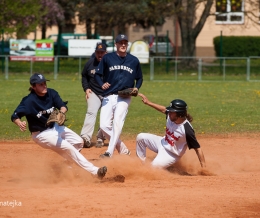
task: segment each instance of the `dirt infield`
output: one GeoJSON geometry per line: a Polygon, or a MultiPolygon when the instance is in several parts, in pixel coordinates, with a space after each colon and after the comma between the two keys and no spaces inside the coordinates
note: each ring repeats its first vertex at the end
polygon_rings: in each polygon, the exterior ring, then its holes
{"type": "Polygon", "coordinates": [[[97,218],[114,217],[136,217],[140,218],[165,217],[260,217],[260,143],[257,135],[242,136],[235,135],[222,137],[198,137],[207,162],[207,171],[201,171],[197,157],[193,150],[186,152],[180,163],[167,171],[152,169],[149,163],[155,155],[148,151],[148,162],[143,166],[135,156],[135,140],[124,141],[132,151],[131,157],[115,154],[112,159],[102,160],[97,158],[106,148],[97,148],[83,149],[82,154],[98,166],[106,165],[108,169],[107,177],[100,181],[75,165],[71,170],[67,167],[62,158],[55,153],[44,149],[32,142],[0,142],[0,151],[1,155],[0,164],[0,217],[93,217],[97,218]],[[119,174],[124,176],[124,180],[117,180],[119,174]]]}

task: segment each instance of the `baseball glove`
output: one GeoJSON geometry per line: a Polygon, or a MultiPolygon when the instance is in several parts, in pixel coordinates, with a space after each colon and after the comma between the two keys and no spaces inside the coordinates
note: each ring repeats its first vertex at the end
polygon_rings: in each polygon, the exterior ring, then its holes
{"type": "Polygon", "coordinates": [[[135,98],[138,94],[138,89],[136,88],[128,88],[120,91],[118,91],[118,94],[120,97],[124,97],[135,96],[135,98]]]}
{"type": "Polygon", "coordinates": [[[62,112],[56,109],[50,114],[50,115],[47,121],[46,125],[48,125],[53,122],[57,122],[59,126],[62,126],[66,120],[66,115],[62,112]]]}

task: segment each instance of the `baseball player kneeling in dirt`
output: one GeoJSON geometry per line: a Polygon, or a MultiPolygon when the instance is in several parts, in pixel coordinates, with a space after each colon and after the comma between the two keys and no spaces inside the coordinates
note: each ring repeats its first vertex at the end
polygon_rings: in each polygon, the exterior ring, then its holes
{"type": "Polygon", "coordinates": [[[144,162],[146,158],[146,147],[158,154],[152,162],[153,166],[161,168],[166,168],[177,162],[184,154],[187,148],[195,150],[198,157],[201,165],[203,168],[206,167],[205,160],[203,153],[197,140],[193,129],[190,123],[192,121],[192,117],[187,113],[187,104],[182,100],[176,99],[171,102],[169,107],[162,106],[154,103],[148,100],[146,96],[140,93],[139,95],[142,99],[143,103],[153,108],[166,115],[166,132],[164,137],[159,136],[147,133],[142,133],[138,134],[137,138],[136,147],[136,153],[139,158],[144,162]]]}
{"type": "Polygon", "coordinates": [[[26,121],[21,121],[21,117],[25,116],[27,120],[33,141],[42,147],[47,149],[51,149],[56,152],[67,160],[73,161],[78,165],[92,174],[97,176],[101,179],[105,176],[107,169],[105,166],[98,168],[88,161],[80,152],[83,147],[83,139],[70,129],[64,126],[65,118],[65,114],[68,109],[65,102],[63,102],[58,93],[58,92],[53,89],[47,88],[46,80],[43,75],[36,73],[31,76],[30,81],[31,87],[29,88],[30,94],[24,97],[12,115],[11,120],[19,127],[21,131],[25,131],[27,127],[26,121]],[[54,119],[56,115],[57,120],[54,119]],[[55,120],[57,122],[51,122],[55,120]]]}

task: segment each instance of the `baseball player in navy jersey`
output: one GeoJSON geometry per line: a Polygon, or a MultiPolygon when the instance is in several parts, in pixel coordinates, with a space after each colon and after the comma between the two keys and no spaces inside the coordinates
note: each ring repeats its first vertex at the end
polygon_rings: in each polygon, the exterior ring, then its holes
{"type": "Polygon", "coordinates": [[[142,84],[143,80],[142,72],[139,60],[134,56],[126,52],[128,45],[128,38],[125,34],[120,34],[115,39],[117,51],[107,54],[103,57],[99,65],[95,74],[95,78],[98,83],[102,88],[104,90],[103,94],[104,98],[103,98],[100,116],[100,127],[104,133],[106,137],[110,140],[108,148],[106,152],[99,157],[110,157],[113,155],[115,148],[121,154],[130,155],[130,151],[123,142],[119,139],[124,123],[126,116],[128,112],[128,108],[131,101],[131,97],[122,97],[118,96],[118,91],[128,88],[133,88],[139,90],[142,84]]]}
{"type": "Polygon", "coordinates": [[[36,73],[31,76],[30,81],[31,86],[29,89],[30,93],[25,97],[22,100],[11,116],[11,120],[19,127],[21,131],[26,131],[27,127],[27,122],[20,119],[25,116],[27,120],[32,139],[35,142],[43,148],[47,149],[51,149],[69,161],[73,161],[82,168],[94,175],[96,175],[100,178],[104,177],[107,171],[106,166],[99,168],[88,161],[80,152],[83,146],[83,141],[81,137],[71,130],[63,125],[60,126],[56,123],[51,123],[48,127],[46,124],[51,112],[57,108],[59,110],[63,113],[66,113],[68,109],[65,102],[60,97],[57,91],[53,89],[47,88],[46,80],[43,75],[36,73]]]}
{"type": "Polygon", "coordinates": [[[205,160],[202,150],[195,136],[195,134],[191,124],[192,118],[187,112],[187,105],[184,101],[180,99],[176,99],[172,101],[168,107],[162,106],[149,101],[147,97],[139,92],[139,95],[142,99],[143,103],[153,108],[166,115],[166,131],[163,137],[147,133],[141,133],[137,135],[136,144],[136,153],[139,158],[144,162],[146,158],[146,147],[158,154],[152,162],[153,166],[161,168],[166,168],[177,162],[184,154],[187,148],[194,149],[197,155],[199,160],[202,167],[206,167],[205,160]]]}
{"type": "MultiPolygon", "coordinates": [[[[87,107],[87,111],[82,129],[80,134],[84,141],[84,147],[88,148],[91,147],[91,140],[94,130],[97,114],[101,106],[103,90],[99,85],[94,78],[95,72],[98,65],[101,60],[106,53],[106,44],[98,43],[95,50],[95,57],[90,59],[85,65],[82,74],[82,86],[84,91],[86,95],[87,107]]],[[[96,147],[101,147],[104,145],[104,141],[105,137],[104,137],[101,129],[98,130],[97,138],[96,147]]]]}

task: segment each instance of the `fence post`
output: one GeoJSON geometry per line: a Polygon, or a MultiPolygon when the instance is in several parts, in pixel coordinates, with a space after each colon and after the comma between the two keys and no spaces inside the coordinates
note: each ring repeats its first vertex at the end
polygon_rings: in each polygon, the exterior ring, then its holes
{"type": "Polygon", "coordinates": [[[81,68],[81,57],[79,57],[79,76],[78,74],[79,78],[80,80],[81,68]]]}
{"type": "Polygon", "coordinates": [[[248,57],[247,60],[247,76],[246,80],[249,81],[250,81],[250,57],[248,57]]]}
{"type": "Polygon", "coordinates": [[[54,79],[57,79],[58,63],[57,57],[58,58],[59,57],[55,56],[54,59],[54,79]]]}
{"type": "Polygon", "coordinates": [[[151,82],[154,78],[154,58],[152,57],[150,57],[150,80],[151,82]]]}
{"type": "Polygon", "coordinates": [[[32,76],[33,66],[33,57],[31,57],[30,62],[30,76],[32,76]]]}
{"type": "Polygon", "coordinates": [[[178,59],[176,56],[175,61],[175,81],[177,81],[178,65],[178,59]]]}
{"type": "Polygon", "coordinates": [[[198,80],[201,81],[201,72],[202,64],[202,60],[203,59],[199,58],[198,65],[198,80]]]}
{"type": "MultiPolygon", "coordinates": [[[[1,49],[0,47],[1,51],[1,54],[4,55],[5,54],[4,51],[4,30],[3,28],[1,32],[2,38],[1,49]]],[[[5,57],[3,57],[5,56],[1,57],[2,63],[2,72],[4,72],[4,61],[5,57]]]]}
{"type": "Polygon", "coordinates": [[[9,76],[8,71],[8,56],[5,56],[5,79],[8,79],[9,76]]]}
{"type": "Polygon", "coordinates": [[[166,44],[167,42],[166,47],[167,45],[166,50],[166,73],[170,72],[169,71],[169,40],[168,42],[169,36],[169,32],[167,29],[166,40],[166,44]]]}
{"type": "Polygon", "coordinates": [[[223,58],[223,80],[225,81],[226,74],[225,69],[225,58],[223,58]]]}

